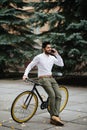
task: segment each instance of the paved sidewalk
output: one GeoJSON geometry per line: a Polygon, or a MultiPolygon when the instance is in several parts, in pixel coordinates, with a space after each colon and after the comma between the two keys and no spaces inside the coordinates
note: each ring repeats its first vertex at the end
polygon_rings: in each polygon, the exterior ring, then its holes
{"type": "MultiPolygon", "coordinates": [[[[65,109],[60,115],[65,124],[63,127],[55,126],[50,124],[50,117],[47,111],[48,110],[41,110],[39,106],[38,109],[36,113],[32,119],[26,123],[20,124],[17,123],[12,120],[10,111],[11,107],[11,105],[16,96],[20,93],[26,90],[31,90],[31,85],[30,85],[27,83],[25,83],[21,80],[0,80],[0,130],[12,130],[10,129],[17,130],[68,130],[87,130],[87,87],[77,86],[79,87],[73,86],[67,86],[67,87],[69,91],[69,100],[67,105],[65,109]]],[[[39,86],[38,87],[38,88],[41,93],[41,95],[43,96],[44,100],[47,96],[43,89],[39,86]]]]}

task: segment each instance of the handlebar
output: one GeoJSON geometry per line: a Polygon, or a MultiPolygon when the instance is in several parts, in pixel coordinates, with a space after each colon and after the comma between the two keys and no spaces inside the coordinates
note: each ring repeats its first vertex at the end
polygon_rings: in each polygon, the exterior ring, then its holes
{"type": "Polygon", "coordinates": [[[28,81],[33,83],[34,84],[38,86],[43,86],[41,84],[36,81],[34,81],[31,79],[28,78],[24,81],[27,82],[28,81]]]}

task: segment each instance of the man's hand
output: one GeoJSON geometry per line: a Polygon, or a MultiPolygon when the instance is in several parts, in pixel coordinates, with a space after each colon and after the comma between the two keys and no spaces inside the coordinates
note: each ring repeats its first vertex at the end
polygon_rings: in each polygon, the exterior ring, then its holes
{"type": "Polygon", "coordinates": [[[58,51],[57,50],[53,48],[51,51],[52,54],[54,55],[58,55],[58,51]]]}
{"type": "Polygon", "coordinates": [[[25,75],[24,74],[22,79],[25,81],[28,77],[25,75]]]}

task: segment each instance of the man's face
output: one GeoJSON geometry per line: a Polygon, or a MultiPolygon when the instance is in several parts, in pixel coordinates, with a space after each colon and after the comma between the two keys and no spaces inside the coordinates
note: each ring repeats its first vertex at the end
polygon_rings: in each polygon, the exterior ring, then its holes
{"type": "Polygon", "coordinates": [[[44,48],[44,52],[47,54],[50,54],[51,53],[51,49],[52,49],[50,44],[49,44],[44,48]]]}

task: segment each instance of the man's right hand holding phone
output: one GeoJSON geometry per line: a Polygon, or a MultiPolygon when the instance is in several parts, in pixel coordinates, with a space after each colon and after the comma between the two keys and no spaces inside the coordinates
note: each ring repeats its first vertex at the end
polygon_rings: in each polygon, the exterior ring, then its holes
{"type": "Polygon", "coordinates": [[[54,48],[51,49],[51,54],[56,56],[57,54],[58,56],[58,51],[54,48]]]}

